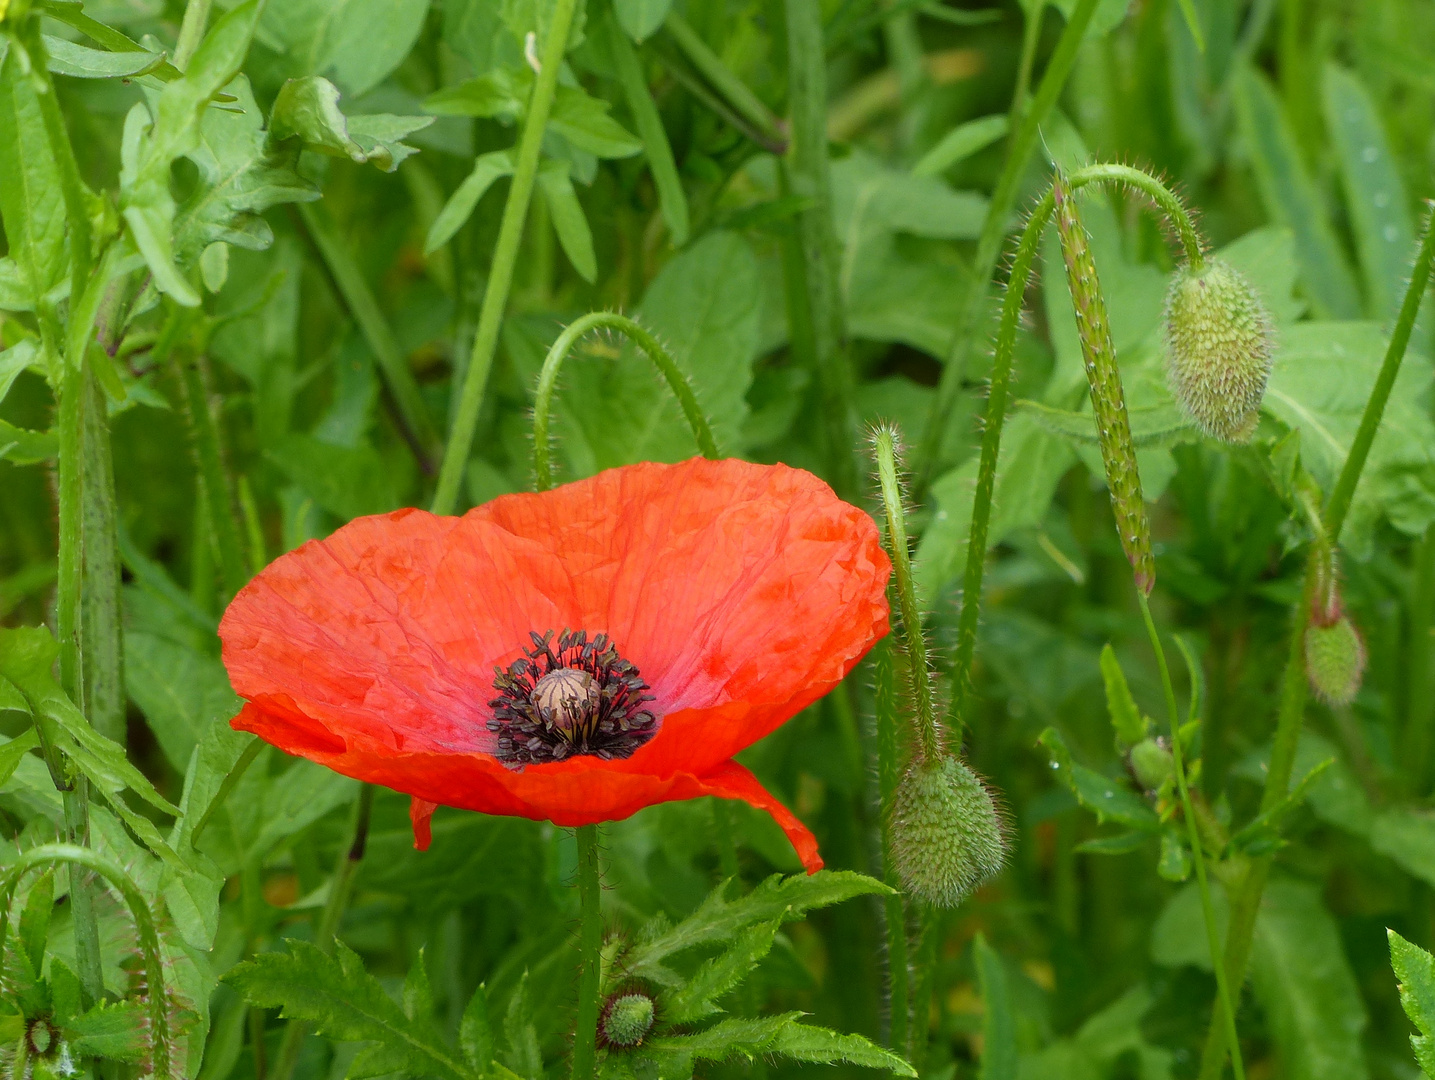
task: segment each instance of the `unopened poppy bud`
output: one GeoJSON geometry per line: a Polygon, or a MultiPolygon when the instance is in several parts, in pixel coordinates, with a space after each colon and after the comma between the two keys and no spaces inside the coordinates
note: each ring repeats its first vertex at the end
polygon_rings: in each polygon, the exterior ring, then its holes
{"type": "Polygon", "coordinates": [[[1165,305],[1165,333],[1168,351],[1168,385],[1179,403],[1205,433],[1228,442],[1245,443],[1253,434],[1272,365],[1274,324],[1264,302],[1245,276],[1221,259],[1210,259],[1197,269],[1186,265],[1174,276],[1165,305]]]}
{"type": "Polygon", "coordinates": [[[1131,564],[1137,588],[1149,596],[1156,581],[1149,526],[1106,306],[1086,234],[1065,181],[1059,175],[1054,184],[1056,219],[1098,432],[1098,438],[1120,542],[1131,564]]]}
{"type": "Polygon", "coordinates": [[[1133,773],[1144,790],[1157,791],[1173,775],[1174,769],[1173,755],[1159,738],[1147,738],[1132,746],[1129,759],[1133,773]]]}
{"type": "Polygon", "coordinates": [[[600,1030],[604,1042],[613,1047],[630,1048],[639,1046],[653,1026],[655,1015],[654,1000],[643,992],[630,991],[610,997],[604,1004],[600,1018],[600,1030]]]}
{"type": "Polygon", "coordinates": [[[893,863],[904,888],[918,899],[939,907],[955,908],[973,889],[996,875],[1003,865],[1006,845],[1001,815],[985,785],[967,766],[954,757],[946,756],[935,762],[915,764],[896,789],[892,810],[891,841],[893,863]]]}
{"type": "Polygon", "coordinates": [[[1311,625],[1306,628],[1305,649],[1308,678],[1313,691],[1325,703],[1335,706],[1346,705],[1353,701],[1361,685],[1367,657],[1365,647],[1359,633],[1348,616],[1342,614],[1329,626],[1311,625]]]}

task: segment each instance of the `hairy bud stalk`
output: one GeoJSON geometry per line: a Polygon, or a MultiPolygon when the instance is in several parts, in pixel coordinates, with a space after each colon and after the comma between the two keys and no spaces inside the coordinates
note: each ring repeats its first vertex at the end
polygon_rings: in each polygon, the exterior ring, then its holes
{"type": "Polygon", "coordinates": [[[1060,175],[1053,185],[1056,219],[1099,436],[1099,443],[1121,544],[1133,568],[1136,586],[1145,595],[1149,595],[1156,581],[1148,521],[1105,302],[1085,232],[1069,189],[1060,175]]]}

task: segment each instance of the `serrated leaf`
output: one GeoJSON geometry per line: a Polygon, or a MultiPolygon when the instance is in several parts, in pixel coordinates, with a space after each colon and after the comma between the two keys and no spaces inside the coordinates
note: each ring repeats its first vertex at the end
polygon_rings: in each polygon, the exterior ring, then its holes
{"type": "Polygon", "coordinates": [[[1160,827],[1160,820],[1155,810],[1143,798],[1109,778],[1073,761],[1065,740],[1055,728],[1046,728],[1037,741],[1047,750],[1055,775],[1077,798],[1080,803],[1095,814],[1099,822],[1113,821],[1133,829],[1154,831],[1160,827]]]}
{"type": "Polygon", "coordinates": [[[654,1038],[645,1043],[645,1050],[656,1055],[675,1055],[704,1060],[721,1061],[736,1057],[750,1059],[769,1050],[781,1031],[804,1015],[798,1011],[769,1017],[727,1019],[695,1034],[654,1038]]]}
{"type": "Polygon", "coordinates": [[[459,1027],[459,1045],[466,1061],[472,1070],[480,1077],[487,1072],[494,1056],[494,1037],[489,1016],[486,984],[480,984],[475,990],[464,1011],[459,1027]]]}
{"type": "Polygon", "coordinates": [[[1137,707],[1120,664],[1111,645],[1107,643],[1102,649],[1100,663],[1109,715],[1118,740],[1128,746],[1135,744],[1146,738],[1150,724],[1137,707]]]}
{"type": "Polygon", "coordinates": [[[662,1014],[666,1023],[683,1024],[702,1019],[721,1010],[715,1000],[735,988],[771,949],[775,936],[784,919],[778,918],[768,923],[754,927],[739,936],[731,947],[718,956],[705,961],[691,977],[675,991],[663,998],[662,1014]]]}
{"type": "Polygon", "coordinates": [[[433,1010],[432,992],[428,976],[425,955],[425,948],[421,947],[405,980],[403,991],[403,1010],[410,1019],[425,1023],[431,1019],[433,1010]]]}
{"type": "Polygon", "coordinates": [[[781,1026],[766,1048],[767,1052],[799,1061],[824,1064],[843,1063],[887,1071],[899,1076],[916,1077],[916,1071],[900,1056],[875,1044],[863,1036],[854,1034],[842,1034],[823,1028],[796,1023],[781,1026]]]}
{"type": "Polygon", "coordinates": [[[542,1060],[528,992],[528,972],[525,970],[509,1000],[504,1022],[505,1049],[504,1056],[506,1066],[524,1080],[542,1080],[542,1060]]]}
{"type": "Polygon", "coordinates": [[[96,1057],[125,1062],[140,1061],[149,1050],[149,1020],[144,1002],[139,1001],[99,1004],[82,1015],[73,1018],[63,1028],[72,1053],[85,1057],[96,1057]]]}
{"type": "Polygon", "coordinates": [[[335,942],[336,956],[327,956],[313,944],[287,938],[288,953],[264,953],[231,969],[224,979],[255,1006],[280,1009],[282,1017],[310,1021],[319,1032],[333,1039],[379,1043],[383,1060],[418,1074],[432,1074],[451,1080],[477,1080],[477,1076],[437,1039],[430,1026],[416,1024],[386,992],[378,980],[364,970],[361,958],[341,942],[335,942]]]}
{"type": "MultiPolygon", "coordinates": [[[[8,164],[0,170],[0,217],[3,221],[10,258],[14,260],[27,310],[31,309],[64,277],[67,261],[65,212],[58,169],[50,150],[34,85],[22,68],[21,48],[16,44],[0,60],[0,160],[8,164]]],[[[8,441],[0,432],[0,446],[8,441]]]]}
{"type": "Polygon", "coordinates": [[[1411,943],[1393,930],[1387,930],[1392,967],[1399,982],[1400,1000],[1405,1013],[1421,1033],[1410,1037],[1417,1061],[1426,1077],[1435,1078],[1435,958],[1427,951],[1411,943]]]}

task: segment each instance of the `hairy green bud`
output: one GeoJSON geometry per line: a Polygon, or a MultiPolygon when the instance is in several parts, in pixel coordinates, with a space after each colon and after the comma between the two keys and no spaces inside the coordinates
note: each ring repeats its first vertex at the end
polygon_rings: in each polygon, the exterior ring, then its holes
{"type": "Polygon", "coordinates": [[[1260,296],[1245,276],[1221,259],[1211,259],[1199,268],[1185,266],[1176,273],[1166,300],[1165,331],[1168,353],[1168,386],[1183,408],[1206,434],[1228,442],[1245,443],[1253,435],[1272,363],[1274,338],[1272,318],[1260,296]]]}
{"type": "Polygon", "coordinates": [[[600,1031],[604,1042],[610,1046],[630,1048],[639,1046],[653,1026],[655,1015],[654,1000],[643,992],[629,991],[612,997],[604,1004],[600,1019],[600,1031]]]}
{"type": "Polygon", "coordinates": [[[944,756],[940,760],[915,764],[899,784],[893,800],[891,830],[891,856],[902,885],[912,896],[938,907],[954,908],[974,889],[1000,872],[1007,851],[1002,817],[987,787],[968,767],[953,756],[944,756]]]}
{"type": "Polygon", "coordinates": [[[1306,629],[1305,648],[1307,674],[1313,692],[1325,703],[1335,706],[1346,705],[1353,701],[1362,683],[1367,657],[1365,647],[1360,635],[1347,615],[1342,614],[1328,627],[1313,623],[1306,629]]]}
{"type": "Polygon", "coordinates": [[[1132,746],[1129,756],[1130,765],[1136,778],[1143,788],[1148,791],[1158,791],[1164,783],[1174,775],[1174,762],[1172,753],[1164,744],[1163,740],[1156,738],[1146,738],[1132,746]]]}

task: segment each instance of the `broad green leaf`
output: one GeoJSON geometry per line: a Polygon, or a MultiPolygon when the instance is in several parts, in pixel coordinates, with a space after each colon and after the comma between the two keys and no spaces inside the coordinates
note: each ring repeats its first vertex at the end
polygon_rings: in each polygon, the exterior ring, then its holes
{"type": "MultiPolygon", "coordinates": [[[[1077,460],[1067,441],[1050,433],[1025,412],[1019,412],[1007,421],[999,454],[987,545],[997,545],[1020,529],[1036,526],[1044,520],[1059,481],[1077,460]]],[[[932,491],[938,508],[917,549],[915,573],[919,594],[927,605],[935,602],[947,585],[960,577],[964,570],[979,460],[976,456],[934,481],[932,491]]]]}
{"type": "MultiPolygon", "coordinates": [[[[260,858],[282,841],[298,833],[331,811],[352,801],[358,792],[359,782],[303,759],[294,762],[280,774],[260,778],[258,769],[251,769],[245,777],[261,781],[254,786],[267,787],[261,806],[245,806],[246,810],[257,817],[257,829],[248,842],[250,852],[260,858]]],[[[247,802],[253,787],[240,787],[235,802],[247,802]]]]}
{"type": "Polygon", "coordinates": [[[1095,813],[1099,822],[1113,821],[1129,828],[1154,831],[1161,825],[1158,815],[1145,799],[1107,777],[1073,761],[1070,751],[1060,733],[1054,728],[1047,728],[1037,740],[1050,755],[1052,769],[1058,780],[1067,787],[1083,806],[1095,813]]]}
{"type": "MultiPolygon", "coordinates": [[[[34,308],[27,274],[12,256],[0,256],[0,311],[26,311],[34,308]]],[[[4,214],[4,203],[0,200],[0,214],[4,214]]]]}
{"type": "Polygon", "coordinates": [[[454,192],[430,226],[425,242],[425,253],[430,254],[446,243],[464,225],[483,196],[497,180],[513,174],[514,166],[510,151],[495,151],[479,155],[471,172],[454,192]]]}
{"type": "Polygon", "coordinates": [[[572,184],[567,162],[549,160],[541,164],[537,179],[548,206],[553,227],[565,252],[576,271],[588,282],[593,283],[598,275],[592,235],[585,215],[572,184]]]}
{"type": "Polygon", "coordinates": [[[34,464],[55,460],[58,452],[58,440],[55,431],[39,432],[20,428],[0,419],[0,458],[19,465],[34,464]]]}
{"type": "MultiPolygon", "coordinates": [[[[26,754],[39,746],[39,738],[37,730],[32,728],[0,745],[0,787],[7,783],[14,774],[26,754]]],[[[0,710],[16,707],[13,702],[5,700],[4,690],[7,686],[14,691],[13,685],[4,680],[0,688],[0,710]]],[[[23,695],[19,708],[24,708],[23,695]]]]}
{"type": "Polygon", "coordinates": [[[1426,1078],[1435,1078],[1435,956],[1408,941],[1392,930],[1387,930],[1392,967],[1399,982],[1400,1001],[1404,1010],[1421,1034],[1409,1037],[1418,1063],[1426,1078]]]}
{"type": "Polygon", "coordinates": [[[663,23],[672,5],[672,0],[614,0],[613,7],[617,20],[625,33],[635,41],[641,43],[653,34],[663,23]]]}
{"type": "MultiPolygon", "coordinates": [[[[934,239],[973,239],[980,233],[988,201],[976,193],[954,190],[935,176],[909,173],[886,166],[866,153],[853,153],[832,166],[833,216],[844,253],[844,263],[857,257],[863,247],[865,233],[887,230],[934,239]]],[[[844,268],[844,277],[851,273],[844,268]]]]}
{"type": "Polygon", "coordinates": [[[564,136],[572,145],[602,158],[624,158],[640,152],[644,145],[610,116],[608,104],[576,87],[558,86],[548,125],[550,129],[564,136]]]}
{"type": "Polygon", "coordinates": [[[911,171],[914,176],[936,176],[990,145],[1006,135],[1010,125],[1006,114],[999,113],[962,123],[948,133],[913,165],[911,171]]]}
{"type": "Polygon", "coordinates": [[[101,1004],[70,1020],[63,1029],[72,1053],[85,1057],[97,1057],[126,1062],[140,1061],[150,1049],[150,1024],[144,1001],[122,1001],[101,1004]]]}
{"type": "Polygon", "coordinates": [[[1372,849],[1390,858],[1412,875],[1429,884],[1435,884],[1435,816],[1428,811],[1406,808],[1391,808],[1377,814],[1370,826],[1369,839],[1372,849]]]}
{"type": "Polygon", "coordinates": [[[523,117],[532,91],[534,74],[525,64],[497,68],[453,86],[438,90],[424,99],[423,108],[430,113],[449,116],[491,117],[510,125],[523,117]]]}
{"type": "Polygon", "coordinates": [[[826,1029],[795,1022],[781,1027],[767,1047],[767,1052],[803,1062],[826,1064],[842,1063],[886,1071],[898,1076],[915,1077],[917,1072],[900,1056],[875,1044],[863,1036],[854,1034],[842,1034],[826,1029]]]}
{"type": "Polygon", "coordinates": [[[267,7],[261,25],[262,33],[283,47],[285,70],[292,75],[330,75],[346,94],[360,96],[377,86],[403,61],[419,37],[429,8],[429,0],[290,0],[267,7]]]}
{"type": "Polygon", "coordinates": [[[306,490],[320,506],[344,520],[389,511],[401,506],[412,474],[406,457],[402,467],[367,445],[353,447],[335,446],[308,435],[288,434],[266,449],[266,454],[290,480],[306,490]]]}
{"type": "Polygon", "coordinates": [[[33,82],[22,70],[20,47],[15,46],[0,59],[0,160],[7,163],[0,171],[0,218],[3,222],[10,258],[14,260],[21,281],[26,310],[30,309],[64,278],[67,266],[65,213],[58,168],[50,151],[33,82]]]}
{"type": "Polygon", "coordinates": [[[1233,77],[1233,92],[1236,114],[1267,213],[1275,223],[1290,227],[1294,233],[1305,290],[1326,317],[1350,319],[1359,317],[1360,307],[1356,283],[1300,155],[1300,151],[1284,117],[1279,99],[1266,77],[1248,66],[1233,77]]]}
{"type": "MultiPolygon", "coordinates": [[[[1301,433],[1301,461],[1325,491],[1330,491],[1343,464],[1385,352],[1386,340],[1378,324],[1365,322],[1294,324],[1283,331],[1262,408],[1301,433]]],[[[1433,381],[1430,361],[1412,350],[1407,352],[1353,500],[1341,545],[1360,559],[1369,556],[1376,526],[1383,518],[1407,535],[1420,535],[1435,518],[1435,426],[1422,402],[1433,381]]]]}
{"type": "Polygon", "coordinates": [[[236,714],[241,704],[231,689],[226,672],[217,657],[196,652],[185,645],[144,632],[129,631],[125,636],[125,681],[128,694],[143,713],[171,765],[181,774],[188,768],[193,751],[203,735],[216,720],[226,720],[236,714]]]}
{"type": "Polygon", "coordinates": [[[1130,746],[1145,738],[1151,725],[1137,707],[1122,669],[1112,646],[1108,643],[1102,649],[1100,660],[1108,711],[1118,742],[1130,746]]]}
{"type": "Polygon", "coordinates": [[[1393,317],[1403,299],[1415,237],[1404,185],[1371,96],[1356,76],[1334,63],[1326,63],[1323,84],[1326,123],[1339,158],[1342,180],[1358,250],[1367,301],[1365,311],[1371,318],[1384,322],[1393,317]]]}
{"type": "Polygon", "coordinates": [[[306,149],[362,163],[369,162],[386,172],[392,172],[403,159],[416,151],[401,141],[406,135],[432,125],[433,117],[400,117],[384,114],[347,117],[339,107],[340,92],[332,83],[322,77],[311,75],[287,81],[280,90],[271,113],[268,134],[271,141],[280,142],[292,138],[300,140],[306,149]]]}
{"type": "Polygon", "coordinates": [[[733,945],[718,956],[705,961],[689,979],[662,999],[662,1012],[665,1022],[683,1024],[703,1019],[721,1010],[716,1000],[737,986],[771,949],[776,934],[783,920],[779,918],[765,924],[760,924],[739,935],[733,945]]]}
{"type": "Polygon", "coordinates": [[[794,1012],[757,1018],[735,1018],[724,1020],[702,1031],[689,1035],[673,1035],[650,1039],[644,1046],[648,1052],[657,1055],[681,1055],[703,1060],[722,1061],[734,1058],[751,1059],[769,1050],[783,1029],[796,1022],[802,1013],[794,1012]]]}
{"type": "Polygon", "coordinates": [[[1015,1021],[1005,965],[1000,957],[979,932],[973,943],[973,956],[983,1004],[983,1043],[980,1080],[1016,1080],[1018,1063],[1015,1021]]]}
{"type": "Polygon", "coordinates": [[[1022,1080],[1105,1080],[1125,1074],[1147,1080],[1173,1080],[1173,1051],[1147,1042],[1143,1020],[1153,1004],[1153,992],[1144,984],[1138,984],[1084,1022],[1073,1037],[1058,1040],[1040,1052],[1022,1055],[1018,1072],[1022,1080]]]}
{"type": "Polygon", "coordinates": [[[48,69],[58,75],[90,79],[131,78],[149,73],[165,62],[165,53],[144,51],[132,52],[114,52],[89,48],[60,38],[43,35],[48,69]]]}
{"type": "Polygon", "coordinates": [[[288,953],[269,952],[237,965],[223,978],[255,1006],[280,1009],[282,1017],[309,1021],[321,1033],[335,1040],[375,1042],[392,1071],[404,1071],[454,1080],[476,1080],[477,1074],[438,1039],[430,1024],[415,1023],[388,994],[378,980],[366,972],[359,957],[340,941],[335,943],[336,956],[328,956],[310,943],[288,938],[288,953]]]}
{"type": "MultiPolygon", "coordinates": [[[[1167,393],[1161,399],[1141,405],[1128,404],[1127,413],[1131,429],[1132,445],[1137,448],[1158,447],[1194,434],[1194,426],[1167,393]]],[[[1046,431],[1077,443],[1097,445],[1100,439],[1092,411],[1075,411],[1055,408],[1036,401],[1021,400],[1016,403],[1021,412],[1031,415],[1046,431]]]]}

